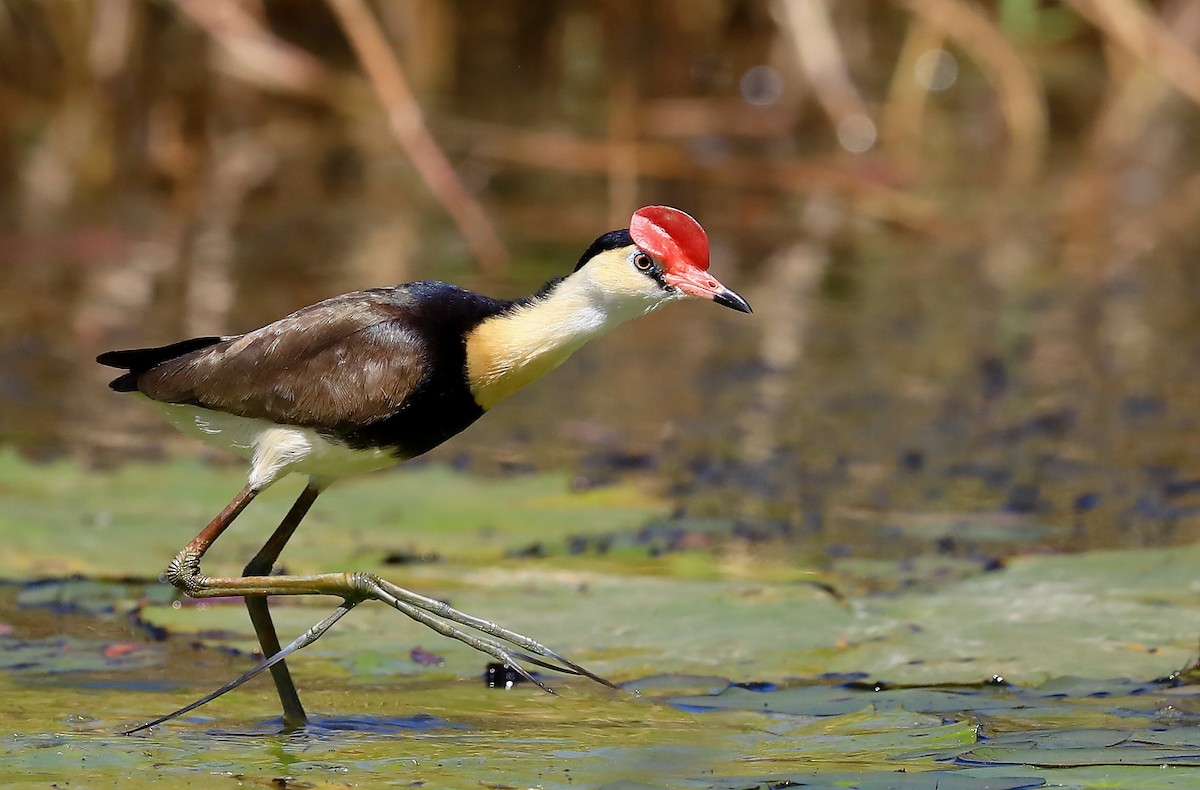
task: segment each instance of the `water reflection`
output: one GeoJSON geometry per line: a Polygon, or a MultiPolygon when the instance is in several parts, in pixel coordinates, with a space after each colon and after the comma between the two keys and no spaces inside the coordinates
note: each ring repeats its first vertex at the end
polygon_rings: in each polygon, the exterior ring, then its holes
{"type": "MultiPolygon", "coordinates": [[[[1041,35],[1057,36],[1053,55],[996,22],[971,16],[960,30],[913,5],[850,3],[834,17],[811,3],[807,25],[795,25],[796,4],[710,4],[690,18],[659,8],[493,3],[466,13],[434,3],[382,11],[381,23],[401,45],[406,73],[465,185],[485,201],[514,262],[504,270],[477,268],[456,228],[397,146],[333,19],[319,23],[273,2],[245,30],[293,57],[312,81],[267,85],[201,20],[173,8],[98,2],[95,21],[84,6],[37,7],[0,24],[0,48],[11,84],[0,178],[6,185],[0,237],[0,441],[34,458],[66,452],[99,466],[136,456],[204,452],[160,425],[151,410],[108,394],[96,352],[196,335],[245,331],[335,292],[431,276],[512,297],[569,268],[584,245],[644,202],[674,202],[699,216],[712,234],[715,272],[757,307],[753,319],[688,304],[618,330],[435,454],[485,472],[530,466],[581,469],[581,486],[612,473],[647,475],[677,498],[682,514],[721,518],[750,534],[789,534],[807,550],[907,551],[932,544],[909,526],[915,515],[958,525],[1001,517],[1040,528],[1030,543],[1065,548],[1189,541],[1200,537],[1196,354],[1200,343],[1192,227],[1197,207],[1193,113],[1168,93],[1107,64],[1081,18],[1048,8],[1041,35]],[[834,73],[799,55],[819,34],[836,43],[834,73]],[[870,124],[870,144],[847,144],[842,132],[858,116],[870,124]],[[651,458],[631,472],[604,459],[651,458]],[[89,52],[87,65],[64,58],[67,52],[89,52]]],[[[944,553],[1004,552],[948,531],[931,545],[944,553]]],[[[1162,20],[1179,37],[1193,36],[1195,11],[1176,3],[1162,20]]]]}

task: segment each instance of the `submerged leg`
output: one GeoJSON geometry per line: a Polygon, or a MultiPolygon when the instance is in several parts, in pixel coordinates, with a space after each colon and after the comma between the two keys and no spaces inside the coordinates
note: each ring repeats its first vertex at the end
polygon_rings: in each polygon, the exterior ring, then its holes
{"type": "MultiPolygon", "coordinates": [[[[243,572],[244,576],[268,576],[286,544],[309,510],[321,491],[311,480],[269,539],[245,568],[243,572]]],[[[286,729],[300,729],[306,724],[307,718],[287,665],[281,658],[269,666],[283,709],[283,722],[286,729]]],[[[257,636],[265,661],[281,653],[281,647],[265,596],[246,596],[244,600],[257,636]]]]}

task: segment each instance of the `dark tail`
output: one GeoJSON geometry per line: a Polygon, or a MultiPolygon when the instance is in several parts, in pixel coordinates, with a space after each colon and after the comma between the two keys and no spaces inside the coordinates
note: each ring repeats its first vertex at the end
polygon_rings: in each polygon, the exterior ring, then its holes
{"type": "Polygon", "coordinates": [[[109,387],[119,392],[137,391],[137,378],[140,374],[161,363],[210,346],[222,341],[222,337],[198,337],[159,347],[109,351],[98,356],[96,361],[100,364],[129,371],[110,382],[109,387]]]}

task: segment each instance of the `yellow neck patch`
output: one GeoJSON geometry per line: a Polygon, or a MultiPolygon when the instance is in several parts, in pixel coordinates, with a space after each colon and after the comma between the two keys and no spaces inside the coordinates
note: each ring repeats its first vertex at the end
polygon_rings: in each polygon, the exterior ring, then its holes
{"type": "Polygon", "coordinates": [[[648,312],[674,296],[663,291],[649,278],[635,271],[628,261],[630,247],[600,253],[584,267],[561,282],[547,295],[501,316],[486,320],[466,335],[467,379],[473,398],[485,410],[555,368],[588,341],[623,321],[648,312]]]}
{"type": "Polygon", "coordinates": [[[485,410],[556,367],[586,342],[604,330],[606,321],[567,280],[562,283],[546,298],[521,307],[508,314],[484,321],[466,336],[468,383],[475,401],[485,410]]]}

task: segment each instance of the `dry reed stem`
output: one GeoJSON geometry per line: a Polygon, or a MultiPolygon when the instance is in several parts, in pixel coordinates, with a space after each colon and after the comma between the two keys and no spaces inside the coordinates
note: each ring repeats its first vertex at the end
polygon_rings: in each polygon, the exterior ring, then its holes
{"type": "MultiPolygon", "coordinates": [[[[727,156],[713,166],[696,164],[685,151],[674,145],[642,141],[624,144],[635,155],[637,172],[648,178],[688,180],[752,190],[775,190],[797,193],[832,191],[852,197],[860,213],[948,239],[962,239],[970,234],[969,229],[946,218],[933,202],[904,192],[832,164],[828,166],[807,161],[768,162],[742,156],[727,156]]],[[[613,157],[610,144],[604,141],[586,140],[564,133],[522,130],[490,124],[463,122],[456,125],[460,131],[467,131],[475,139],[471,149],[475,155],[519,166],[593,175],[608,175],[613,157]]]]}
{"type": "Polygon", "coordinates": [[[857,116],[869,119],[868,109],[852,80],[825,0],[777,0],[772,6],[773,14],[791,48],[793,56],[810,83],[820,104],[835,128],[845,119],[857,116]]]}
{"type": "Polygon", "coordinates": [[[183,14],[209,35],[227,58],[218,64],[232,75],[263,88],[327,100],[333,92],[331,75],[319,60],[305,51],[276,37],[256,18],[235,0],[175,0],[183,14]]]}
{"type": "Polygon", "coordinates": [[[134,33],[132,0],[96,0],[88,44],[88,59],[92,72],[101,80],[111,79],[123,69],[129,57],[134,33]]]}
{"type": "Polygon", "coordinates": [[[327,0],[340,22],[367,75],[385,111],[392,132],[433,194],[454,220],[484,270],[493,270],[503,267],[507,260],[507,253],[487,214],[462,183],[426,125],[423,113],[413,94],[402,68],[371,11],[362,0],[327,0]]]}
{"type": "Polygon", "coordinates": [[[1160,19],[1147,12],[1143,7],[1128,0],[1067,0],[1068,4],[1078,13],[1102,30],[1106,36],[1146,63],[1191,101],[1200,104],[1200,57],[1168,29],[1160,19]]]}
{"type": "Polygon", "coordinates": [[[608,173],[609,214],[608,221],[614,227],[623,227],[637,206],[639,175],[637,151],[638,121],[638,104],[635,80],[628,69],[620,68],[612,81],[608,94],[609,113],[608,134],[610,155],[608,173]]]}
{"type": "Polygon", "coordinates": [[[1011,151],[1005,172],[1004,186],[1015,189],[1026,188],[1035,181],[1041,171],[1049,128],[1044,91],[1036,72],[1025,64],[1012,45],[979,8],[958,0],[901,0],[903,4],[933,27],[941,30],[975,61],[998,95],[1000,108],[1005,118],[1011,138],[1011,151]]]}
{"type": "Polygon", "coordinates": [[[930,89],[913,77],[917,63],[922,54],[942,48],[946,34],[919,15],[912,15],[892,77],[881,123],[881,137],[891,158],[916,161],[920,154],[919,138],[930,89]]]}
{"type": "MultiPolygon", "coordinates": [[[[1179,90],[1154,63],[1145,60],[1112,37],[1106,52],[1109,64],[1106,96],[1089,134],[1088,145],[1062,190],[1063,224],[1062,267],[1078,280],[1095,284],[1122,274],[1122,262],[1134,261],[1148,244],[1186,232],[1181,217],[1194,217],[1198,203],[1195,178],[1175,187],[1169,200],[1156,200],[1140,206],[1121,205],[1120,179],[1133,167],[1142,170],[1144,176],[1154,173],[1163,185],[1172,179],[1161,169],[1171,166],[1161,159],[1166,153],[1158,149],[1146,150],[1156,129],[1160,136],[1172,119],[1168,109],[1179,90]],[[1096,222],[1097,217],[1112,217],[1120,211],[1122,223],[1096,222]]],[[[1200,41],[1200,5],[1185,0],[1164,6],[1162,26],[1175,41],[1190,52],[1200,41]]],[[[1141,10],[1109,6],[1104,9],[1112,23],[1136,29],[1139,23],[1124,14],[1138,14],[1141,10]]]]}

